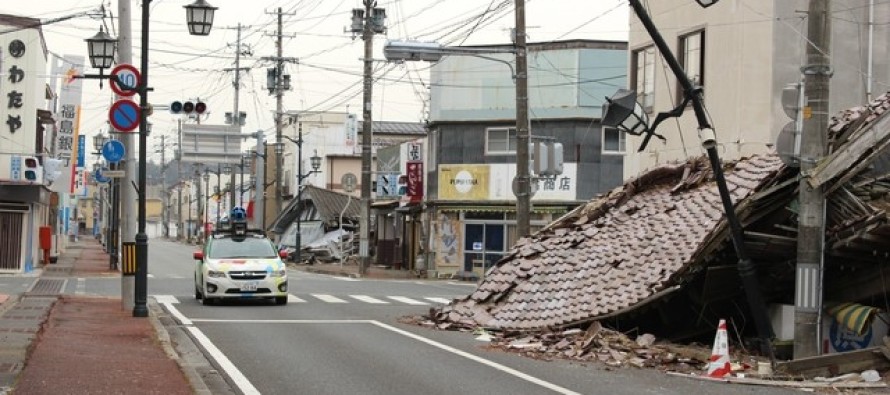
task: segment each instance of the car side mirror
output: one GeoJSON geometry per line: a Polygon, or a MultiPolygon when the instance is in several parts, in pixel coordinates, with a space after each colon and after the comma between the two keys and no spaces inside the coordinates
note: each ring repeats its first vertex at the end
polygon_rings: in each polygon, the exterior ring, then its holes
{"type": "Polygon", "coordinates": [[[193,257],[196,261],[197,260],[203,261],[204,257],[204,255],[202,251],[196,251],[193,253],[193,257]]]}
{"type": "Polygon", "coordinates": [[[287,259],[288,257],[288,253],[286,250],[283,250],[279,251],[279,257],[282,259],[287,259]]]}

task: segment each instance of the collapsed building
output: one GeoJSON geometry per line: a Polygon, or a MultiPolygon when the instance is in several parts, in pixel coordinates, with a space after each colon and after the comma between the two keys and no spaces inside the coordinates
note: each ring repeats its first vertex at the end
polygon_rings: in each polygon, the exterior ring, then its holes
{"type": "MultiPolygon", "coordinates": [[[[625,332],[649,333],[674,341],[711,340],[719,318],[729,318],[740,336],[755,337],[756,330],[737,269],[737,260],[716,183],[706,157],[658,167],[570,212],[532,236],[520,240],[484,277],[474,292],[430,313],[434,321],[467,327],[477,327],[520,332],[586,327],[595,322],[625,332]]],[[[890,172],[880,156],[890,141],[890,97],[885,93],[867,106],[847,110],[832,119],[828,133],[828,153],[805,180],[826,192],[826,205],[823,284],[825,307],[840,302],[852,302],[867,306],[887,307],[889,273],[885,276],[883,266],[890,252],[890,225],[886,214],[890,206],[890,172]]],[[[723,165],[728,187],[744,231],[745,247],[754,262],[763,299],[772,306],[794,306],[800,172],[775,153],[748,157],[723,165]]]]}

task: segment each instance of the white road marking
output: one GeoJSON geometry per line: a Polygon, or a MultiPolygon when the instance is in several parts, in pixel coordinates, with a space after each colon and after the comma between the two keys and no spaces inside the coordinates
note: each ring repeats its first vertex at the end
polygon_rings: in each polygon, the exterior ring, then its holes
{"type": "Polygon", "coordinates": [[[452,347],[395,327],[373,320],[370,323],[377,326],[433,346],[440,349],[474,361],[488,366],[526,381],[533,383],[561,394],[572,395],[581,395],[579,393],[546,381],[537,378],[493,361],[488,360],[452,347]]]}
{"type": "Polygon", "coordinates": [[[388,304],[390,303],[379,299],[378,299],[365,295],[351,295],[349,296],[353,298],[367,303],[374,304],[388,304]]]}
{"type": "Polygon", "coordinates": [[[331,295],[323,294],[312,294],[312,296],[318,299],[328,303],[348,303],[348,302],[344,300],[331,295]]]}
{"type": "Polygon", "coordinates": [[[76,288],[75,295],[84,295],[85,293],[85,278],[78,278],[76,288]]]}
{"type": "Polygon", "coordinates": [[[192,335],[205,349],[209,354],[226,373],[242,393],[248,395],[261,394],[240,371],[212,342],[210,339],[205,336],[201,330],[193,326],[186,327],[192,335]]]}
{"type": "Polygon", "coordinates": [[[304,303],[307,301],[291,294],[288,294],[288,302],[293,303],[304,303]]]}
{"type": "Polygon", "coordinates": [[[425,297],[424,299],[431,301],[435,303],[446,304],[446,305],[450,303],[452,301],[451,300],[443,298],[435,297],[425,297]]]}
{"type": "Polygon", "coordinates": [[[171,295],[153,295],[153,296],[157,303],[161,304],[168,303],[179,303],[178,299],[175,296],[171,295]]]}
{"type": "Polygon", "coordinates": [[[339,276],[332,276],[334,275],[328,277],[332,277],[331,278],[343,281],[353,281],[351,282],[361,281],[361,279],[349,277],[339,276]]]}
{"type": "MultiPolygon", "coordinates": [[[[501,364],[424,337],[375,320],[242,320],[220,319],[194,319],[193,322],[239,323],[282,324],[370,324],[421,342],[445,351],[490,367],[518,378],[548,389],[557,393],[567,395],[581,395],[579,393],[558,385],[535,377],[501,364]]],[[[198,340],[208,351],[211,355],[230,376],[245,394],[255,394],[259,393],[231,362],[212,343],[199,329],[189,325],[188,328],[198,340]]]]}
{"type": "Polygon", "coordinates": [[[428,305],[428,303],[420,301],[415,300],[410,298],[399,296],[387,296],[387,298],[404,303],[411,305],[428,305]]]}
{"type": "Polygon", "coordinates": [[[478,284],[474,282],[460,282],[450,281],[446,283],[450,285],[457,285],[473,287],[477,287],[478,284]]]}

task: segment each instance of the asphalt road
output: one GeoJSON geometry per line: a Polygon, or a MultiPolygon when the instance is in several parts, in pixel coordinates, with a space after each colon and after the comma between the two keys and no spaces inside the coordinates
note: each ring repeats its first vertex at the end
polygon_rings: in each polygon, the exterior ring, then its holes
{"type": "MultiPolygon", "coordinates": [[[[467,294],[475,288],[472,284],[442,281],[346,279],[291,270],[289,274],[290,302],[285,306],[276,306],[265,301],[227,303],[222,305],[204,306],[194,299],[192,253],[196,247],[153,239],[150,243],[149,292],[188,332],[189,336],[238,391],[249,394],[386,394],[390,395],[517,394],[756,394],[790,394],[798,392],[784,389],[710,383],[666,375],[658,371],[627,368],[611,370],[602,365],[562,361],[543,361],[488,349],[470,333],[442,331],[397,323],[398,317],[424,314],[433,306],[467,294]]],[[[120,278],[88,278],[79,281],[81,293],[120,293],[120,278]]]]}

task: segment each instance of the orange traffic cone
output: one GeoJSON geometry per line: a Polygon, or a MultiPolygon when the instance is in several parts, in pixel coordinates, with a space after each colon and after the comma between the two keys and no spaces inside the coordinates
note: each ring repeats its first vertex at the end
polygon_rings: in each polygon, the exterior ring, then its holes
{"type": "Polygon", "coordinates": [[[729,374],[731,370],[729,356],[728,337],[726,327],[726,322],[724,319],[720,319],[708,367],[707,376],[721,378],[729,374]]]}

